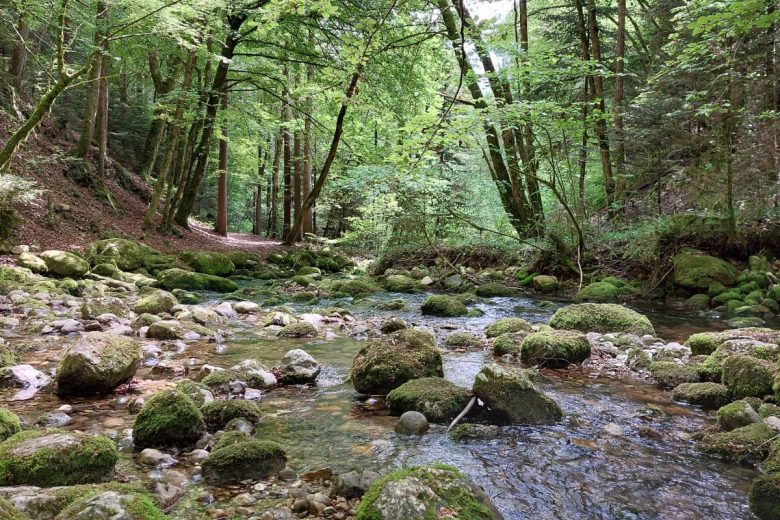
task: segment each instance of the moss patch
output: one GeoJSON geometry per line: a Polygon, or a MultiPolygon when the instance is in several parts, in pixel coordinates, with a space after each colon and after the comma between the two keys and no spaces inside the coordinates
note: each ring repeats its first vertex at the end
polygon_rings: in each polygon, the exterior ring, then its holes
{"type": "Polygon", "coordinates": [[[21,431],[21,424],[18,416],[5,407],[0,407],[0,441],[4,441],[13,435],[21,431]]]}
{"type": "Polygon", "coordinates": [[[512,317],[502,318],[489,325],[485,330],[486,337],[493,338],[506,333],[523,332],[530,332],[532,329],[532,325],[522,318],[512,317]]]}
{"type": "Polygon", "coordinates": [[[760,397],[771,394],[774,379],[775,367],[772,363],[747,355],[738,354],[726,358],[722,365],[722,382],[732,393],[736,398],[751,397],[760,397]]]}
{"type": "Polygon", "coordinates": [[[242,418],[254,423],[260,422],[262,415],[259,405],[253,401],[232,399],[230,400],[218,400],[207,403],[202,406],[201,412],[208,427],[213,430],[220,429],[233,419],[242,418]]]}
{"type": "Polygon", "coordinates": [[[204,480],[209,484],[218,485],[235,484],[242,480],[265,478],[276,474],[285,467],[287,459],[285,452],[279,445],[269,442],[251,440],[251,441],[236,443],[213,451],[203,461],[201,465],[204,480]]]}
{"type": "Polygon", "coordinates": [[[189,271],[177,268],[160,271],[157,275],[158,280],[163,288],[170,290],[176,289],[193,290],[207,290],[224,293],[237,291],[238,287],[234,281],[222,277],[189,271]]]}
{"type": "Polygon", "coordinates": [[[392,390],[387,396],[387,403],[393,415],[400,415],[407,411],[419,411],[431,422],[437,423],[451,420],[464,409],[471,397],[471,392],[440,377],[431,377],[411,380],[392,390]]]}
{"type": "Polygon", "coordinates": [[[719,456],[732,462],[743,463],[758,463],[767,456],[770,446],[769,442],[777,433],[763,423],[756,423],[727,432],[720,432],[707,435],[697,444],[701,450],[707,453],[719,456]]]}
{"type": "Polygon", "coordinates": [[[468,314],[468,310],[465,304],[456,298],[444,295],[434,295],[427,298],[420,308],[423,315],[437,316],[442,317],[453,317],[464,316],[468,314]]]}
{"type": "Polygon", "coordinates": [[[554,329],[577,330],[584,332],[597,332],[601,333],[622,332],[640,335],[648,334],[655,335],[654,329],[648,318],[637,312],[617,304],[606,304],[585,303],[566,306],[557,310],[548,323],[554,329]]]}
{"type": "Polygon", "coordinates": [[[649,371],[658,384],[661,388],[671,389],[676,387],[681,384],[699,382],[700,377],[696,368],[688,365],[681,365],[671,361],[658,361],[650,364],[649,371]]]}
{"type": "Polygon", "coordinates": [[[154,395],[146,402],[136,418],[133,430],[133,442],[138,447],[160,447],[171,446],[186,447],[194,444],[205,430],[205,426],[201,412],[192,400],[184,394],[175,390],[169,389],[160,391],[154,395]]]}
{"type": "Polygon", "coordinates": [[[553,330],[534,333],[527,336],[523,341],[521,347],[521,359],[527,363],[532,365],[555,368],[564,368],[570,364],[583,362],[590,354],[591,348],[587,338],[583,333],[576,331],[553,330]]]}
{"type": "Polygon", "coordinates": [[[727,404],[731,399],[731,393],[727,387],[721,384],[710,382],[703,382],[699,383],[684,383],[674,388],[671,396],[676,400],[689,402],[688,403],[701,406],[706,409],[717,409],[727,404]]]}

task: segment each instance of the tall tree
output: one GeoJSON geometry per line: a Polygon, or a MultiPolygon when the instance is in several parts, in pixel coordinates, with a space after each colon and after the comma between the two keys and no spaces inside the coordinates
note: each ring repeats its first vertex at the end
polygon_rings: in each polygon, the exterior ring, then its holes
{"type": "MultiPolygon", "coordinates": [[[[227,182],[228,176],[228,126],[226,117],[223,121],[219,143],[219,152],[218,163],[219,172],[217,202],[217,212],[215,226],[215,232],[223,236],[227,236],[228,232],[228,186],[227,182]]],[[[228,92],[224,91],[222,99],[222,107],[223,113],[226,112],[228,105],[228,92]]]]}

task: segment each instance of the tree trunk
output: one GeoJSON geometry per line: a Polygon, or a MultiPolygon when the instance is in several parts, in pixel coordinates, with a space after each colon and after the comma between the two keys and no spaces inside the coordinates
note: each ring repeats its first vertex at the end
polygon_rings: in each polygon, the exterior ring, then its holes
{"type": "MultiPolygon", "coordinates": [[[[587,209],[585,199],[585,193],[589,138],[587,122],[588,118],[588,106],[590,102],[590,86],[592,82],[591,76],[587,75],[583,78],[582,97],[581,120],[582,127],[581,140],[579,155],[579,168],[578,191],[579,197],[578,212],[581,219],[586,218],[587,209]]],[[[585,21],[584,9],[581,0],[575,0],[574,4],[577,14],[577,25],[580,44],[581,59],[586,62],[590,60],[590,54],[587,27],[585,21]]]]}
{"type": "Polygon", "coordinates": [[[624,90],[624,70],[626,26],[626,0],[618,0],[618,16],[615,73],[615,94],[614,101],[615,123],[615,144],[616,202],[626,211],[626,186],[624,132],[623,102],[624,90]]]}
{"type": "Polygon", "coordinates": [[[98,112],[96,120],[96,137],[98,144],[97,181],[102,184],[105,174],[105,166],[107,157],[108,135],[109,105],[109,83],[106,75],[110,66],[110,59],[108,52],[107,44],[105,44],[104,53],[101,66],[102,76],[100,80],[99,97],[98,112]]]}
{"type": "MultiPolygon", "coordinates": [[[[216,233],[226,237],[228,233],[227,229],[228,227],[228,192],[227,179],[228,147],[227,134],[228,130],[227,123],[225,120],[222,127],[222,135],[219,142],[219,173],[217,203],[217,213],[215,227],[216,233]]],[[[228,104],[228,95],[226,91],[222,98],[222,111],[226,111],[228,104]]]]}
{"type": "MultiPolygon", "coordinates": [[[[76,157],[84,159],[88,156],[92,143],[95,131],[96,121],[96,117],[100,100],[100,92],[103,58],[101,53],[95,53],[93,59],[94,61],[91,70],[88,86],[89,90],[86,102],[85,111],[81,134],[75,150],[76,157]]],[[[106,5],[102,2],[97,2],[96,25],[93,44],[97,48],[103,48],[103,36],[102,22],[106,16],[106,5]]]]}
{"type": "Polygon", "coordinates": [[[242,25],[247,18],[246,14],[242,13],[228,18],[230,30],[223,45],[222,58],[219,62],[208,98],[201,139],[194,153],[196,161],[190,174],[180,203],[176,211],[175,220],[180,226],[189,229],[188,220],[193,208],[206,168],[210,151],[216,117],[221,97],[226,89],[228,71],[241,36],[239,30],[242,25]]]}
{"type": "MultiPolygon", "coordinates": [[[[303,161],[302,152],[302,132],[296,128],[294,135],[294,143],[293,152],[294,156],[293,201],[294,213],[296,219],[301,212],[302,202],[301,198],[302,192],[303,161]]],[[[300,239],[300,236],[296,238],[300,239]]]]}
{"type": "Polygon", "coordinates": [[[283,153],[283,218],[282,235],[286,237],[291,227],[292,182],[291,145],[291,134],[288,126],[290,119],[290,110],[289,106],[290,102],[288,91],[289,91],[290,77],[288,65],[285,62],[284,75],[286,79],[284,102],[282,113],[282,131],[283,153]]]}
{"type": "MultiPolygon", "coordinates": [[[[302,196],[304,200],[308,197],[311,191],[312,175],[312,133],[313,127],[311,117],[307,115],[305,121],[303,151],[303,166],[302,189],[302,196]]],[[[314,234],[313,221],[313,212],[311,207],[304,211],[302,207],[302,228],[304,234],[314,234]]],[[[311,114],[312,105],[309,101],[309,114],[311,114]]]]}
{"type": "Polygon", "coordinates": [[[17,24],[17,31],[22,40],[13,48],[9,66],[9,73],[11,77],[12,84],[17,94],[21,97],[24,93],[24,75],[28,56],[27,51],[27,39],[29,35],[29,28],[26,23],[23,16],[19,16],[17,24]]]}
{"type": "Polygon", "coordinates": [[[279,225],[278,221],[279,209],[279,179],[282,149],[282,136],[280,131],[277,135],[274,144],[274,156],[272,168],[272,177],[270,185],[270,201],[269,208],[270,212],[269,219],[269,236],[276,239],[279,235],[279,225]]]}

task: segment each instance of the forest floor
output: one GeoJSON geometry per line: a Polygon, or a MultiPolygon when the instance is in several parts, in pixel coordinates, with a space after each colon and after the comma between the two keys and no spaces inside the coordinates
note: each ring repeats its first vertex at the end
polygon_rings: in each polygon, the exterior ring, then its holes
{"type": "MultiPolygon", "coordinates": [[[[22,220],[15,233],[14,243],[37,246],[43,249],[62,249],[81,250],[94,240],[114,236],[139,240],[165,253],[173,253],[185,250],[209,250],[213,251],[250,250],[265,256],[270,252],[282,248],[280,242],[248,234],[231,233],[226,238],[213,232],[206,224],[191,220],[189,230],[177,227],[175,234],[161,234],[156,231],[143,232],[141,226],[151,192],[147,183],[138,175],[123,168],[113,160],[108,160],[105,187],[109,197],[98,196],[93,188],[79,184],[68,175],[75,162],[69,154],[74,142],[71,136],[58,133],[51,123],[45,123],[22,147],[20,158],[13,162],[12,173],[35,183],[43,191],[35,201],[21,206],[18,212],[22,220]]],[[[0,117],[0,143],[6,135],[5,122],[0,117]]]]}

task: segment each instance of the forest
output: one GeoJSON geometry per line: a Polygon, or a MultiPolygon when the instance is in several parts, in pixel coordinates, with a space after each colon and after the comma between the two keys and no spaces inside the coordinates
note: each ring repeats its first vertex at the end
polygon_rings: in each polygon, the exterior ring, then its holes
{"type": "Polygon", "coordinates": [[[0,3],[0,517],[12,519],[325,518],[340,520],[674,518],[780,520],[780,5],[774,0],[5,0],[0,3]],[[695,485],[709,498],[690,496],[695,485]]]}

